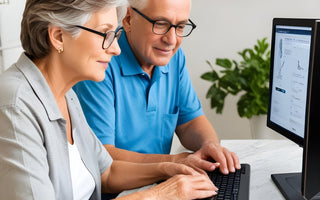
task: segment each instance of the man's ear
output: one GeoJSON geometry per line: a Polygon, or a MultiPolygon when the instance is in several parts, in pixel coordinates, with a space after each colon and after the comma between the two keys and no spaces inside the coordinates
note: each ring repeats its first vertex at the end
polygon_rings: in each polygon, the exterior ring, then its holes
{"type": "Polygon", "coordinates": [[[58,51],[62,49],[63,51],[63,38],[62,36],[63,32],[61,28],[56,26],[49,26],[48,29],[48,36],[51,43],[54,48],[58,51]]]}
{"type": "Polygon", "coordinates": [[[122,23],[123,27],[126,32],[130,32],[131,30],[132,19],[133,15],[132,17],[133,12],[132,8],[128,7],[127,10],[127,12],[125,16],[122,21],[122,23]]]}

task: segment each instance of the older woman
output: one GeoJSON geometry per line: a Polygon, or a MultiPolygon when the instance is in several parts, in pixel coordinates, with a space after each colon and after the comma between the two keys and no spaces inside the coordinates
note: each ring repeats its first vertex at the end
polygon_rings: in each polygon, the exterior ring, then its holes
{"type": "Polygon", "coordinates": [[[104,79],[105,71],[112,56],[120,53],[119,46],[115,40],[121,35],[121,29],[117,29],[118,23],[117,16],[125,2],[118,0],[27,0],[21,26],[21,40],[24,51],[16,63],[0,76],[0,199],[60,199],[64,200],[73,199],[101,199],[101,192],[116,192],[145,185],[175,176],[155,187],[142,192],[132,194],[121,198],[126,199],[169,199],[188,199],[203,198],[214,194],[215,187],[206,176],[199,174],[192,169],[184,165],[171,163],[139,164],[117,161],[113,162],[111,157],[95,136],[87,124],[76,96],[71,89],[73,85],[82,80],[100,81],[104,79]]]}

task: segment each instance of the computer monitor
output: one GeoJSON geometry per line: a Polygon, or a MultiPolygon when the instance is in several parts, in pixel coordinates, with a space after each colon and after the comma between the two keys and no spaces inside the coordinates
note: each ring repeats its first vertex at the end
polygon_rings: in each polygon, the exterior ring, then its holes
{"type": "Polygon", "coordinates": [[[274,18],[273,22],[271,48],[270,73],[269,98],[269,102],[267,122],[267,126],[296,143],[303,148],[303,155],[302,172],[279,174],[271,174],[272,179],[286,199],[294,200],[297,199],[310,199],[320,191],[320,105],[320,21],[315,19],[274,18]]]}

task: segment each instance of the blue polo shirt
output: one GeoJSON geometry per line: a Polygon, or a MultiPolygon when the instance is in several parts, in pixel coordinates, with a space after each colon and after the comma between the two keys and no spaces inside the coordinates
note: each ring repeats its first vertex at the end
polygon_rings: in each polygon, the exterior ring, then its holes
{"type": "Polygon", "coordinates": [[[133,53],[124,33],[120,38],[119,43],[122,53],[118,56],[112,58],[107,69],[105,78],[102,82],[84,81],[77,84],[74,89],[77,94],[89,125],[103,144],[111,144],[119,148],[142,153],[151,153],[166,154],[170,152],[173,135],[177,126],[185,123],[203,114],[200,102],[192,85],[185,63],[185,56],[180,47],[167,66],[156,66],[151,80],[148,74],[143,71],[133,53]]]}

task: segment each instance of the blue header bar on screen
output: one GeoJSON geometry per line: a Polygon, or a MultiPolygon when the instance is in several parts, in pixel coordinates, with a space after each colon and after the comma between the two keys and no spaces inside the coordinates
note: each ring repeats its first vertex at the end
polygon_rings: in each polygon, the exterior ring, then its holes
{"type": "Polygon", "coordinates": [[[276,32],[279,33],[291,34],[302,35],[311,35],[312,33],[312,28],[310,27],[304,27],[288,26],[276,26],[276,32]]]}

